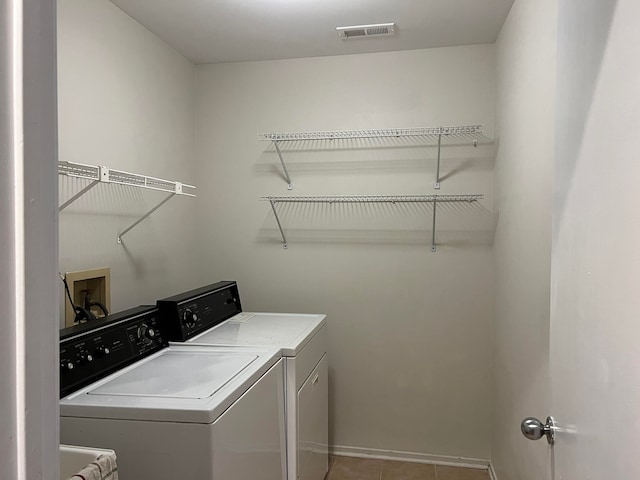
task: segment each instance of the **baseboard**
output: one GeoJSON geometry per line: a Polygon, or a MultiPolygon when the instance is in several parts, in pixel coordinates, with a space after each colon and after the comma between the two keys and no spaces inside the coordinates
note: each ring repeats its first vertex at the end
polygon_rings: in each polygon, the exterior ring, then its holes
{"type": "Polygon", "coordinates": [[[498,480],[497,474],[496,473],[492,462],[489,462],[489,471],[490,479],[493,480],[498,480]]]}
{"type": "MultiPolygon", "coordinates": [[[[489,470],[491,476],[491,465],[489,460],[461,457],[450,456],[388,450],[374,449],[357,447],[335,446],[331,446],[329,452],[331,455],[381,459],[382,460],[391,460],[402,461],[471,468],[489,470]]],[[[493,480],[496,480],[494,475],[493,480]]]]}

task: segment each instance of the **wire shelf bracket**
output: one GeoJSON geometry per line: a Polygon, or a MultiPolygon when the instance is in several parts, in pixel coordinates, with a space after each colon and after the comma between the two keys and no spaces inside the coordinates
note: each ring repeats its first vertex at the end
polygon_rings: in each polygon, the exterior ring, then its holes
{"type": "Polygon", "coordinates": [[[287,169],[280,146],[280,142],[320,140],[357,139],[415,137],[425,137],[437,139],[437,161],[435,179],[433,189],[440,189],[440,170],[442,143],[443,137],[461,136],[465,142],[477,147],[479,141],[494,142],[483,134],[483,125],[470,125],[464,126],[417,127],[413,128],[387,129],[302,132],[276,133],[259,133],[260,139],[273,142],[283,170],[283,174],[288,184],[288,190],[293,190],[293,185],[290,175],[287,169]]]}
{"type": "Polygon", "coordinates": [[[179,193],[172,193],[151,209],[140,218],[132,224],[117,235],[117,243],[122,245],[122,237],[127,233],[138,225],[152,214],[162,206],[176,195],[179,193]]]}
{"type": "Polygon", "coordinates": [[[123,236],[139,224],[172,198],[178,196],[195,197],[195,186],[178,182],[118,170],[103,166],[96,166],[64,161],[59,161],[58,166],[58,174],[70,177],[86,179],[92,182],[59,206],[59,213],[100,183],[107,183],[123,185],[152,190],[171,193],[136,221],[117,235],[117,243],[121,245],[123,236]]]}
{"type": "Polygon", "coordinates": [[[288,190],[292,190],[293,188],[293,184],[292,182],[282,155],[282,153],[279,147],[278,140],[273,140],[273,143],[276,151],[280,160],[285,178],[288,184],[288,190]]]}
{"type": "Polygon", "coordinates": [[[278,213],[276,206],[279,203],[323,203],[327,204],[340,203],[429,203],[433,204],[432,223],[431,252],[436,252],[437,248],[436,237],[436,215],[438,203],[475,202],[484,198],[483,194],[471,194],[469,195],[350,195],[328,196],[271,196],[261,197],[260,200],[269,202],[282,238],[284,250],[288,248],[288,243],[278,213]]]}

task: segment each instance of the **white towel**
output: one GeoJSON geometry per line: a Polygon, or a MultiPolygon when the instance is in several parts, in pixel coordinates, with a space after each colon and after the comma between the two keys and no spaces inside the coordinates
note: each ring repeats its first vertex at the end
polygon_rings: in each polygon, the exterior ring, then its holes
{"type": "Polygon", "coordinates": [[[66,480],[118,480],[118,471],[116,461],[116,455],[113,453],[101,454],[94,462],[92,462],[82,470],[66,480]]]}

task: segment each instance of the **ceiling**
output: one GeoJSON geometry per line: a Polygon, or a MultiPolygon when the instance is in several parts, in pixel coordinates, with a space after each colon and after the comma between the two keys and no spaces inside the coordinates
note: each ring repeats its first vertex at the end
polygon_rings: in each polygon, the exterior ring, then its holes
{"type": "Polygon", "coordinates": [[[514,0],[110,0],[117,6],[196,64],[279,59],[406,50],[461,45],[494,43],[514,0]],[[335,27],[396,22],[396,35],[389,37],[374,37],[343,39],[338,37],[335,27]]]}

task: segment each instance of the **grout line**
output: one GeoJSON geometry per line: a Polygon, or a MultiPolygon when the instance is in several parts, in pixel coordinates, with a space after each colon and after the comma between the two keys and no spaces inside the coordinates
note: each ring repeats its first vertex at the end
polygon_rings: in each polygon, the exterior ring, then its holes
{"type": "Polygon", "coordinates": [[[438,480],[438,470],[437,465],[434,464],[433,467],[434,465],[435,479],[436,480],[438,480]]]}

